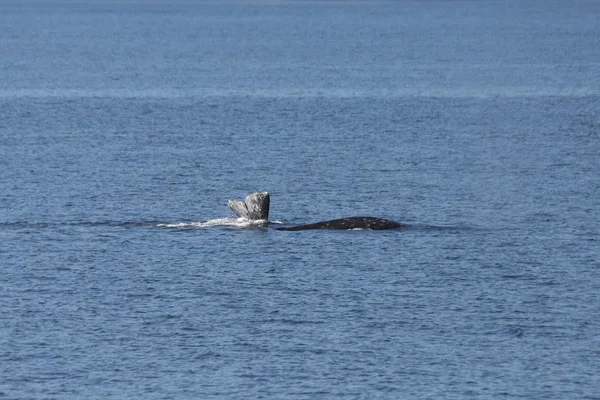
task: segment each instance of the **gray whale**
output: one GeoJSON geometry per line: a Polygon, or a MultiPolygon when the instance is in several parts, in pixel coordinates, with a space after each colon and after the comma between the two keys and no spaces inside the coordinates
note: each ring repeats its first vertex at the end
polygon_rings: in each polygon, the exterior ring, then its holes
{"type": "MultiPolygon", "coordinates": [[[[280,227],[274,229],[285,231],[295,231],[315,229],[327,229],[350,230],[356,229],[371,230],[385,230],[402,228],[408,226],[395,221],[373,217],[359,216],[361,217],[350,217],[325,221],[302,225],[287,227],[280,227]]],[[[270,203],[270,197],[268,192],[256,192],[248,195],[244,201],[236,200],[229,200],[228,205],[235,214],[241,217],[251,220],[264,220],[267,225],[268,219],[270,203]]]]}
{"type": "Polygon", "coordinates": [[[325,221],[309,224],[287,227],[281,227],[275,229],[286,231],[294,231],[314,229],[341,229],[350,230],[354,229],[375,230],[381,230],[396,229],[408,226],[406,225],[395,221],[373,217],[348,217],[339,219],[325,221]]]}
{"type": "Polygon", "coordinates": [[[270,203],[270,197],[268,192],[256,192],[248,195],[244,201],[236,200],[229,200],[228,205],[233,212],[240,217],[250,220],[268,220],[270,203]]]}

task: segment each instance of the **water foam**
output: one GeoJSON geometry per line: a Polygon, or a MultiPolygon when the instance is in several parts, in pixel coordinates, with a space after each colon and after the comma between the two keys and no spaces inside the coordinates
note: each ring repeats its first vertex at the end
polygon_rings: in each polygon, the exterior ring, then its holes
{"type": "Polygon", "coordinates": [[[225,226],[239,228],[243,228],[261,226],[265,225],[268,222],[265,220],[249,220],[245,218],[221,218],[217,219],[213,219],[205,221],[191,222],[167,223],[160,223],[156,225],[157,227],[174,228],[199,228],[219,226],[225,226]]]}

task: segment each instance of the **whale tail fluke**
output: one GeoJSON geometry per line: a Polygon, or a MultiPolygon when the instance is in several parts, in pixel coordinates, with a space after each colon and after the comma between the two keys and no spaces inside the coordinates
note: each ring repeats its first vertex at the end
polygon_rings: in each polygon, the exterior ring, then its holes
{"type": "Polygon", "coordinates": [[[248,195],[244,201],[236,200],[229,200],[228,205],[233,212],[239,217],[248,219],[249,220],[268,220],[270,203],[270,197],[268,192],[256,192],[248,195]]]}
{"type": "Polygon", "coordinates": [[[243,201],[237,200],[229,200],[228,203],[229,208],[239,217],[249,219],[247,206],[246,205],[243,201]]]}

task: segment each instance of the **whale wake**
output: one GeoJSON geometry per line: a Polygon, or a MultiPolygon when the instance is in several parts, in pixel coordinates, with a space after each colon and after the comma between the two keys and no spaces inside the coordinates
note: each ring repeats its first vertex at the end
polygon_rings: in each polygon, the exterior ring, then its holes
{"type": "Polygon", "coordinates": [[[220,226],[236,228],[244,228],[261,226],[265,226],[268,222],[265,220],[248,220],[250,219],[239,217],[241,218],[223,218],[213,219],[205,221],[189,222],[165,223],[160,223],[155,226],[165,228],[199,228],[220,226]]]}

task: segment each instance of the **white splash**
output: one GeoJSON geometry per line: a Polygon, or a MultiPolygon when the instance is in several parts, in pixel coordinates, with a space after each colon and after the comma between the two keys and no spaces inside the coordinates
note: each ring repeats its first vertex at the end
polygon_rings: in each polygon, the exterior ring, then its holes
{"type": "Polygon", "coordinates": [[[161,223],[156,225],[157,227],[174,228],[200,228],[218,226],[225,226],[237,228],[246,228],[251,227],[262,226],[266,225],[267,221],[265,220],[249,220],[245,218],[220,218],[205,221],[191,222],[169,223],[161,223]]]}

